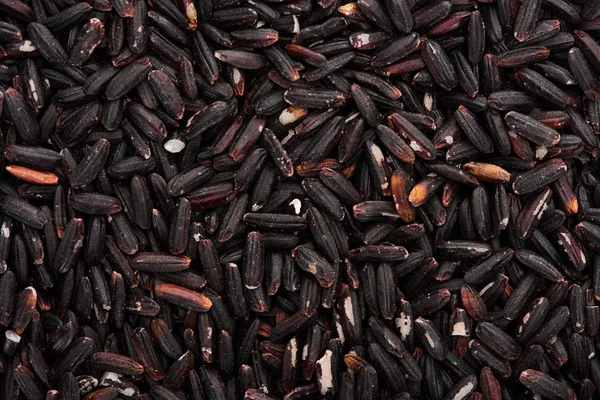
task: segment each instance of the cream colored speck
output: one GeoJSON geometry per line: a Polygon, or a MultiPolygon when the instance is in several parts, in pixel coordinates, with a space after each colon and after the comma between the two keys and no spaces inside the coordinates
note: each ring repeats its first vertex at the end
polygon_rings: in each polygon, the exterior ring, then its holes
{"type": "Polygon", "coordinates": [[[433,96],[430,94],[432,93],[425,92],[423,100],[425,108],[430,111],[433,109],[433,96]]]}
{"type": "Polygon", "coordinates": [[[121,375],[118,374],[113,372],[105,372],[102,376],[100,380],[100,385],[103,386],[111,386],[113,382],[120,382],[120,379],[119,379],[121,375]]]}
{"type": "Polygon", "coordinates": [[[6,340],[9,341],[16,343],[20,343],[22,337],[15,332],[11,330],[7,330],[5,333],[6,340]]]}
{"type": "Polygon", "coordinates": [[[5,223],[3,223],[1,228],[0,229],[0,233],[2,237],[6,238],[10,237],[10,231],[9,226],[5,223]]]}
{"type": "Polygon", "coordinates": [[[452,399],[453,400],[460,400],[465,398],[473,391],[474,387],[473,383],[470,382],[462,388],[452,399]]]}
{"type": "Polygon", "coordinates": [[[187,5],[186,12],[187,16],[192,15],[192,16],[196,15],[196,11],[195,4],[192,2],[191,2],[187,5]]]}
{"type": "Polygon", "coordinates": [[[535,206],[533,213],[539,219],[544,210],[547,208],[548,204],[546,201],[550,193],[548,191],[548,195],[543,197],[535,206]]]}
{"type": "Polygon", "coordinates": [[[536,148],[536,158],[541,160],[542,159],[545,157],[548,152],[548,148],[544,146],[543,146],[536,148]]]}
{"type": "Polygon", "coordinates": [[[452,336],[468,336],[466,331],[466,327],[464,322],[459,322],[453,325],[452,336]]]}
{"type": "Polygon", "coordinates": [[[331,350],[326,350],[324,356],[317,361],[317,367],[320,371],[320,376],[318,380],[318,385],[321,395],[325,395],[333,389],[332,359],[333,353],[331,350]]]}
{"type": "Polygon", "coordinates": [[[334,317],[335,326],[337,331],[338,337],[341,343],[344,344],[345,342],[345,337],[343,331],[342,324],[341,326],[339,315],[338,313],[334,311],[333,317],[334,317]]]}
{"type": "Polygon", "coordinates": [[[484,296],[482,295],[489,290],[494,284],[494,282],[491,282],[489,283],[483,287],[484,288],[480,290],[479,293],[480,296],[484,296]]]}
{"type": "Polygon", "coordinates": [[[568,245],[572,245],[570,238],[568,235],[565,235],[561,233],[558,234],[563,237],[568,244],[568,245]]]}
{"type": "Polygon", "coordinates": [[[235,67],[232,68],[233,72],[233,80],[236,84],[240,82],[242,78],[242,77],[241,73],[239,69],[235,67]]]}
{"type": "Polygon", "coordinates": [[[182,151],[185,147],[185,142],[179,139],[170,139],[172,140],[167,140],[164,144],[164,148],[170,153],[178,153],[182,151]]]}
{"type": "Polygon", "coordinates": [[[425,337],[430,347],[433,349],[435,348],[435,344],[432,337],[431,336],[429,332],[425,332],[425,337]]]}
{"type": "Polygon", "coordinates": [[[298,348],[297,340],[295,337],[290,340],[291,365],[294,368],[297,362],[297,358],[298,348]]]}
{"type": "Polygon", "coordinates": [[[37,91],[35,85],[35,81],[34,83],[33,79],[29,79],[28,81],[32,95],[35,101],[37,101],[39,97],[38,96],[37,91]]]}
{"type": "Polygon", "coordinates": [[[344,309],[348,319],[349,323],[353,326],[355,325],[355,321],[354,317],[353,308],[351,297],[347,297],[344,301],[344,309]]]}
{"type": "Polygon", "coordinates": [[[523,318],[523,324],[526,324],[530,318],[531,317],[531,313],[526,313],[524,317],[523,318]]]}
{"type": "Polygon", "coordinates": [[[294,211],[296,215],[298,215],[300,214],[302,205],[301,200],[295,198],[288,204],[294,207],[294,211]]]}
{"type": "Polygon", "coordinates": [[[289,140],[295,136],[295,130],[291,129],[289,131],[288,129],[288,134],[281,142],[282,145],[286,145],[289,140]]]}
{"type": "Polygon", "coordinates": [[[36,50],[36,48],[31,41],[27,40],[26,39],[20,47],[19,45],[19,50],[25,52],[32,52],[36,50]]]}
{"type": "Polygon", "coordinates": [[[375,160],[378,164],[382,164],[385,160],[385,157],[380,148],[376,144],[372,143],[371,144],[371,152],[375,160]]]}
{"type": "Polygon", "coordinates": [[[410,143],[410,147],[415,151],[421,151],[422,149],[422,147],[415,141],[411,141],[410,143]]]}
{"type": "Polygon", "coordinates": [[[355,39],[356,45],[359,47],[369,44],[370,42],[369,37],[371,36],[368,34],[360,34],[355,37],[355,39]]]}
{"type": "Polygon", "coordinates": [[[279,122],[283,125],[288,125],[296,121],[297,117],[295,113],[288,108],[286,108],[286,109],[282,111],[279,117],[279,122]]]}
{"type": "Polygon", "coordinates": [[[401,311],[400,315],[395,321],[396,328],[400,328],[400,335],[402,340],[406,340],[410,334],[412,330],[412,322],[410,317],[406,314],[402,312],[401,311]]]}
{"type": "Polygon", "coordinates": [[[360,115],[359,113],[355,113],[346,118],[345,123],[347,123],[351,121],[360,115]]]}

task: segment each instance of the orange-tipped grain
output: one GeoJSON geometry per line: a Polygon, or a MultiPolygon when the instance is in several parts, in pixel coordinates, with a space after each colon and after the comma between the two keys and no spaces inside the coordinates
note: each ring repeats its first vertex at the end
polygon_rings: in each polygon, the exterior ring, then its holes
{"type": "Polygon", "coordinates": [[[13,316],[12,324],[11,326],[13,331],[18,335],[22,335],[29,324],[35,311],[37,302],[37,293],[36,289],[31,286],[25,288],[17,298],[15,305],[13,316]]]}
{"type": "Polygon", "coordinates": [[[487,317],[487,309],[485,304],[481,298],[478,292],[468,284],[464,284],[461,288],[460,292],[461,296],[461,300],[465,309],[474,320],[479,321],[484,321],[487,317]]]}
{"type": "Polygon", "coordinates": [[[403,171],[397,170],[392,174],[391,181],[391,190],[396,210],[402,219],[406,222],[412,222],[416,216],[416,211],[409,200],[409,195],[411,187],[411,181],[407,174],[403,171]]]}
{"type": "Polygon", "coordinates": [[[479,162],[470,162],[463,165],[463,168],[469,172],[473,175],[478,179],[484,181],[498,183],[504,183],[509,182],[511,176],[509,172],[502,168],[494,164],[485,163],[479,162]]]}
{"type": "Polygon", "coordinates": [[[361,21],[365,19],[365,18],[362,12],[359,7],[357,2],[351,2],[339,7],[338,8],[338,12],[342,15],[346,17],[361,21]]]}
{"type": "Polygon", "coordinates": [[[350,353],[349,353],[344,356],[344,362],[349,370],[355,372],[359,372],[364,366],[369,365],[367,361],[361,357],[356,354],[350,353]]]}
{"type": "Polygon", "coordinates": [[[294,106],[290,106],[281,112],[279,116],[279,122],[284,126],[290,125],[294,123],[308,115],[310,109],[294,106]]]}
{"type": "Polygon", "coordinates": [[[550,55],[550,51],[548,48],[539,46],[535,47],[532,46],[514,50],[510,50],[499,54],[497,60],[498,67],[503,68],[512,68],[524,66],[529,64],[547,59],[550,55]]]}
{"type": "Polygon", "coordinates": [[[16,165],[10,165],[5,168],[9,173],[18,178],[34,184],[45,185],[53,185],[58,183],[58,176],[51,172],[38,170],[16,165]]]}
{"type": "Polygon", "coordinates": [[[194,2],[191,0],[184,0],[183,5],[185,10],[185,14],[188,21],[188,26],[189,30],[195,30],[197,27],[197,19],[198,21],[197,11],[194,2]]]}
{"type": "Polygon", "coordinates": [[[572,215],[577,213],[579,209],[578,199],[576,194],[571,187],[566,177],[567,176],[563,176],[553,183],[553,189],[555,194],[562,209],[566,215],[572,215]]]}
{"type": "Polygon", "coordinates": [[[418,207],[424,204],[435,192],[442,187],[445,179],[435,174],[430,174],[423,179],[414,186],[410,192],[408,199],[411,204],[415,207],[418,207]]]}
{"type": "Polygon", "coordinates": [[[327,168],[333,170],[338,171],[343,167],[336,159],[331,158],[327,158],[317,162],[304,162],[296,166],[296,173],[303,178],[308,177],[317,177],[323,168],[327,168]]]}
{"type": "Polygon", "coordinates": [[[174,284],[159,284],[155,286],[155,292],[157,297],[190,310],[204,312],[208,311],[212,305],[212,301],[203,294],[174,284]]]}

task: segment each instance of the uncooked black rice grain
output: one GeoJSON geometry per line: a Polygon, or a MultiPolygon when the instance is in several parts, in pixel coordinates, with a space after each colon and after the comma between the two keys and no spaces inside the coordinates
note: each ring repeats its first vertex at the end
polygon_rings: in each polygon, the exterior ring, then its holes
{"type": "Polygon", "coordinates": [[[0,311],[0,399],[230,398],[291,400],[318,396],[336,399],[588,399],[600,397],[600,364],[594,354],[600,316],[600,172],[598,165],[600,122],[600,3],[596,0],[461,1],[367,0],[247,0],[98,0],[90,2],[39,0],[0,0],[0,311]]]}

